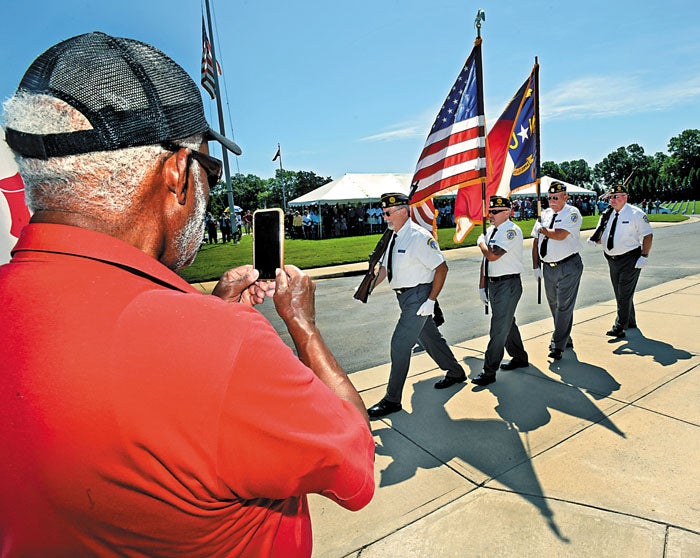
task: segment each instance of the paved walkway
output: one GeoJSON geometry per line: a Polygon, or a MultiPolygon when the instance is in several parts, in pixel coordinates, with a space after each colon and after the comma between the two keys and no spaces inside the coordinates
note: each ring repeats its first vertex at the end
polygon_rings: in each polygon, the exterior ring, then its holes
{"type": "MultiPolygon", "coordinates": [[[[426,354],[414,355],[404,395],[404,410],[372,424],[377,446],[375,499],[363,510],[351,514],[319,496],[311,496],[315,557],[443,557],[500,556],[651,557],[700,556],[700,298],[700,274],[638,292],[635,298],[640,329],[630,331],[625,339],[614,341],[604,335],[614,319],[614,300],[575,311],[575,349],[566,351],[563,360],[552,363],[546,358],[552,321],[548,319],[520,326],[531,361],[530,368],[499,373],[497,382],[483,389],[466,383],[444,390],[434,390],[433,383],[443,375],[426,354]]],[[[389,364],[354,373],[352,378],[368,406],[383,397],[389,364]]],[[[488,338],[482,336],[452,346],[472,378],[480,372],[488,338]]]]}
{"type": "MultiPolygon", "coordinates": [[[[404,410],[372,424],[376,442],[376,496],[366,508],[353,514],[318,496],[310,496],[315,557],[519,557],[700,557],[700,274],[637,292],[635,300],[640,329],[630,331],[625,339],[614,341],[604,335],[614,320],[615,300],[575,310],[575,349],[566,351],[562,360],[552,363],[547,358],[551,318],[520,326],[532,366],[512,372],[499,371],[497,382],[483,389],[468,383],[437,391],[432,386],[443,374],[426,354],[414,355],[404,394],[404,410]]],[[[352,379],[368,406],[383,397],[390,364],[352,373],[352,379]]],[[[452,346],[471,378],[480,373],[488,337],[478,337],[452,346]]],[[[307,271],[314,279],[361,273],[367,264],[362,263],[307,271]]],[[[476,247],[444,251],[448,260],[476,255],[476,247]]],[[[198,285],[206,293],[214,283],[198,285]]]]}

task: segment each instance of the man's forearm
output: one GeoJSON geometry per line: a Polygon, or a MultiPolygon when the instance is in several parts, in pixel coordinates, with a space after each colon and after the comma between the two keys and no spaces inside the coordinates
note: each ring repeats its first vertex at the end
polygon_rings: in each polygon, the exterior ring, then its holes
{"type": "Polygon", "coordinates": [[[337,361],[326,344],[315,324],[296,320],[294,323],[287,323],[287,327],[294,343],[300,360],[311,369],[324,384],[339,397],[349,402],[358,409],[369,426],[369,421],[365,406],[357,391],[344,370],[337,361]]]}

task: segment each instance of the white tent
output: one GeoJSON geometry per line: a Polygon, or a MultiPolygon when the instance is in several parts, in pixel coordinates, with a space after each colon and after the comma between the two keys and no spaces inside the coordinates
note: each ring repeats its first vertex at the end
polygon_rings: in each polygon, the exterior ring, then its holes
{"type": "Polygon", "coordinates": [[[367,203],[378,202],[382,194],[390,192],[400,192],[408,194],[412,177],[412,174],[396,174],[392,173],[372,174],[359,174],[349,173],[336,180],[330,182],[289,202],[289,205],[298,206],[317,204],[358,203],[367,203]]]}
{"type": "MultiPolygon", "coordinates": [[[[575,195],[578,196],[598,196],[595,191],[586,189],[560,180],[557,180],[565,185],[569,196],[575,195]]],[[[529,186],[511,193],[511,197],[536,197],[536,186],[534,185],[529,186]]],[[[544,176],[541,178],[540,189],[540,194],[545,196],[551,183],[557,179],[554,179],[548,176],[544,176]]]]}
{"type": "MultiPolygon", "coordinates": [[[[340,178],[330,182],[289,202],[289,206],[306,206],[316,204],[321,205],[343,203],[371,203],[378,202],[382,194],[392,192],[409,193],[410,185],[413,175],[406,173],[347,173],[340,178]]],[[[596,196],[596,192],[568,183],[561,181],[565,184],[569,195],[581,195],[596,196]]],[[[535,184],[512,193],[510,197],[535,197],[535,184]]],[[[545,175],[541,180],[540,193],[545,195],[553,179],[545,175]]],[[[455,195],[457,190],[440,192],[440,197],[455,195]]]]}

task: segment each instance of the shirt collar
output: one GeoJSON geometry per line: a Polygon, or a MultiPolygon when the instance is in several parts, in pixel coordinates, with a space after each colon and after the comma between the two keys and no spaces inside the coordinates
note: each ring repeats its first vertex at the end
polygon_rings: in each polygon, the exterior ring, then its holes
{"type": "Polygon", "coordinates": [[[200,292],[171,270],[144,252],[125,242],[109,235],[83,228],[61,224],[29,223],[23,230],[12,252],[19,260],[25,252],[40,252],[69,255],[86,258],[116,266],[149,278],[168,287],[185,292],[200,292]]]}

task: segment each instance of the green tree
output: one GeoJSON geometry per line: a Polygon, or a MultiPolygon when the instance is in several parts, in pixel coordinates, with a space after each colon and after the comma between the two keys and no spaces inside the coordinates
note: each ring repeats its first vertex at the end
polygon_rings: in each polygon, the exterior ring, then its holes
{"type": "Polygon", "coordinates": [[[673,165],[676,178],[687,177],[692,169],[700,168],[700,130],[696,129],[689,129],[682,132],[680,135],[673,137],[669,140],[668,149],[670,156],[674,161],[673,165]]]}
{"type": "Polygon", "coordinates": [[[253,210],[264,207],[265,194],[268,188],[267,181],[255,175],[250,174],[246,175],[238,173],[232,176],[232,186],[234,194],[234,203],[245,210],[253,210]]]}
{"type": "Polygon", "coordinates": [[[555,179],[566,181],[565,174],[562,170],[560,166],[556,163],[552,161],[544,161],[541,166],[541,176],[548,176],[555,179]]]}
{"type": "Polygon", "coordinates": [[[563,180],[570,183],[584,187],[588,187],[592,186],[592,171],[587,162],[583,159],[576,160],[563,162],[559,165],[561,170],[564,174],[563,180]]]}

